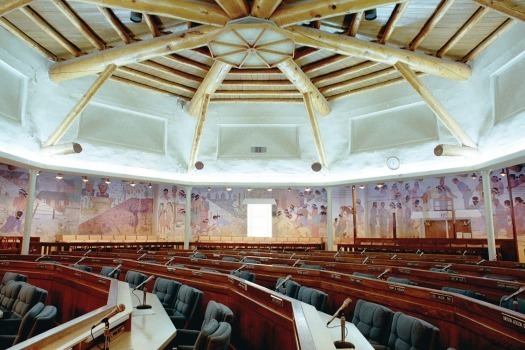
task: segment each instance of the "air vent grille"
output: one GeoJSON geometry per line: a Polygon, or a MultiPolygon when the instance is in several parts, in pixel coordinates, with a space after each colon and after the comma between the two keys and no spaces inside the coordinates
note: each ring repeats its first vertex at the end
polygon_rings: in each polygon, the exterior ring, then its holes
{"type": "Polygon", "coordinates": [[[267,147],[263,146],[255,146],[251,147],[251,153],[267,153],[267,147]]]}

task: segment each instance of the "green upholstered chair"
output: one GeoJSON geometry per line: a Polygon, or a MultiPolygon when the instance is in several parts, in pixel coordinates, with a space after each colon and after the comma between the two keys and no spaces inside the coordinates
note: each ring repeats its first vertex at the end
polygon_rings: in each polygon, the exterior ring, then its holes
{"type": "Polygon", "coordinates": [[[325,293],[316,289],[304,286],[300,286],[297,298],[300,301],[304,302],[313,306],[319,311],[324,312],[327,306],[328,299],[328,295],[325,293]]]}
{"type": "Polygon", "coordinates": [[[202,291],[183,284],[179,288],[174,305],[172,314],[169,317],[177,329],[187,328],[191,326],[195,316],[201,305],[203,295],[202,291]]]}
{"type": "Polygon", "coordinates": [[[22,319],[18,324],[18,328],[14,329],[9,333],[2,331],[0,337],[0,349],[5,349],[10,347],[29,338],[29,335],[34,325],[37,316],[44,308],[44,303],[38,302],[26,313],[22,319]]]}
{"type": "Polygon", "coordinates": [[[240,260],[233,257],[224,257],[223,256],[222,261],[233,262],[239,262],[240,260]]]}
{"type": "Polygon", "coordinates": [[[108,277],[113,278],[118,280],[120,276],[121,272],[121,270],[120,269],[116,269],[110,266],[103,266],[99,274],[108,277]]]}
{"type": "Polygon", "coordinates": [[[125,282],[129,283],[130,288],[134,288],[139,285],[147,279],[147,275],[137,271],[130,270],[126,272],[125,278],[125,282]]]}
{"type": "Polygon", "coordinates": [[[418,284],[409,280],[410,279],[402,278],[392,277],[388,277],[387,280],[389,282],[401,284],[412,285],[416,285],[418,284]]]}
{"type": "Polygon", "coordinates": [[[155,282],[152,293],[156,295],[161,303],[168,314],[171,314],[173,311],[174,304],[177,297],[178,291],[182,284],[182,283],[174,280],[162,278],[158,277],[155,282]]]}
{"type": "Polygon", "coordinates": [[[377,276],[370,274],[358,272],[354,272],[352,275],[359,277],[364,277],[374,279],[378,279],[377,276]]]}
{"type": "Polygon", "coordinates": [[[176,347],[180,350],[227,350],[229,346],[231,335],[232,328],[230,324],[226,322],[217,322],[216,320],[212,320],[200,331],[194,346],[185,346],[183,345],[176,347]]]}
{"type": "Polygon", "coordinates": [[[352,322],[375,349],[385,349],[387,348],[394,312],[390,309],[382,305],[359,299],[356,304],[353,317],[352,318],[352,322]]]}
{"type": "Polygon", "coordinates": [[[477,299],[478,297],[478,296],[474,291],[465,289],[461,289],[452,287],[442,287],[442,290],[448,292],[462,295],[477,299]]]}
{"type": "Polygon", "coordinates": [[[284,278],[280,278],[277,280],[276,287],[276,291],[280,293],[295,299],[299,298],[298,297],[299,290],[301,286],[300,284],[292,280],[289,280],[285,282],[281,286],[281,283],[286,279],[284,278]],[[279,289],[277,287],[280,285],[279,289]]]}
{"type": "Polygon", "coordinates": [[[8,287],[15,283],[20,283],[21,287],[16,299],[13,304],[10,312],[4,312],[4,316],[0,320],[0,334],[15,334],[20,326],[22,320],[26,313],[34,307],[39,302],[45,302],[47,295],[47,291],[24,282],[11,282],[8,287]]]}
{"type": "Polygon", "coordinates": [[[87,272],[92,272],[92,268],[86,265],[74,264],[69,264],[68,266],[76,269],[79,270],[87,272]]]}
{"type": "Polygon", "coordinates": [[[27,276],[22,274],[11,272],[6,272],[4,275],[0,284],[0,306],[4,295],[4,291],[7,285],[10,281],[17,281],[26,282],[27,280],[27,276]]]}
{"type": "Polygon", "coordinates": [[[0,310],[5,314],[10,313],[14,303],[16,300],[24,282],[10,280],[7,284],[3,290],[3,297],[0,303],[0,310]]]}
{"type": "Polygon", "coordinates": [[[233,270],[229,273],[232,275],[248,281],[250,282],[254,282],[256,277],[257,276],[253,273],[246,271],[241,271],[233,270]]]}
{"type": "Polygon", "coordinates": [[[432,350],[439,349],[439,330],[438,328],[423,320],[405,314],[400,312],[395,312],[393,319],[387,349],[390,350],[432,350]]]}
{"type": "Polygon", "coordinates": [[[299,268],[308,269],[325,270],[325,268],[319,265],[306,264],[302,264],[299,268]]]}

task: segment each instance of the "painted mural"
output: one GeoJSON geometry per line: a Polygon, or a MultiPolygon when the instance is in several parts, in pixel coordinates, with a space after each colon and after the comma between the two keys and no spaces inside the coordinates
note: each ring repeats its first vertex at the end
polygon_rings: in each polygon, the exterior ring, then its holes
{"type": "Polygon", "coordinates": [[[10,165],[4,164],[0,164],[0,235],[5,236],[22,236],[27,200],[27,190],[29,175],[27,170],[10,165]]]}

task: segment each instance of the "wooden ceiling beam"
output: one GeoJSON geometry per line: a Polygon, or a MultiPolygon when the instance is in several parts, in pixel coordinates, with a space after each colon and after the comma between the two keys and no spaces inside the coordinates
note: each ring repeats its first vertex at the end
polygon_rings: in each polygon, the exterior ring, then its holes
{"type": "Polygon", "coordinates": [[[294,60],[298,61],[299,60],[303,58],[307,57],[314,54],[318,52],[319,50],[309,47],[302,47],[300,48],[295,50],[294,56],[294,60]]]}
{"type": "Polygon", "coordinates": [[[281,75],[282,73],[279,69],[275,68],[265,69],[239,69],[233,68],[229,73],[229,74],[240,75],[277,75],[275,74],[281,75]]]}
{"type": "Polygon", "coordinates": [[[394,66],[405,79],[416,91],[433,111],[436,115],[461,144],[468,147],[477,148],[477,146],[463,129],[441,103],[421,81],[418,77],[405,63],[397,62],[394,66]]]}
{"type": "Polygon", "coordinates": [[[226,98],[218,99],[220,98],[215,98],[210,101],[218,103],[288,103],[304,103],[303,99],[279,98],[226,98]]]}
{"type": "Polygon", "coordinates": [[[300,44],[323,49],[345,55],[352,55],[363,59],[370,60],[391,65],[400,62],[407,64],[417,71],[421,71],[430,74],[452,79],[461,80],[467,80],[471,75],[471,69],[468,65],[458,62],[450,61],[416,52],[387,46],[372,42],[368,42],[352,37],[328,33],[315,29],[298,26],[293,26],[287,29],[291,38],[300,44]]]}
{"type": "Polygon", "coordinates": [[[201,112],[203,104],[204,97],[207,95],[212,95],[218,88],[221,84],[232,67],[232,66],[226,63],[216,60],[213,64],[208,73],[199,87],[195,93],[190,103],[187,108],[187,113],[193,116],[198,116],[201,112]]]}
{"type": "Polygon", "coordinates": [[[442,57],[458,42],[488,13],[488,11],[486,8],[481,6],[477,10],[469,19],[449,40],[437,53],[437,57],[442,57]]]}
{"type": "Polygon", "coordinates": [[[427,21],[418,34],[412,41],[409,45],[409,50],[415,51],[419,45],[435,27],[443,17],[454,2],[456,0],[442,0],[434,12],[431,16],[427,21]]]}
{"type": "Polygon", "coordinates": [[[324,94],[329,94],[342,89],[350,90],[349,88],[353,85],[360,84],[368,81],[373,80],[397,73],[396,69],[394,67],[390,67],[378,71],[360,76],[331,85],[319,89],[324,94]]]}
{"type": "Polygon", "coordinates": [[[273,95],[291,97],[300,97],[301,93],[296,90],[218,90],[214,92],[214,96],[220,97],[231,96],[244,96],[248,95],[265,96],[271,96],[273,95]]]}
{"type": "Polygon", "coordinates": [[[331,108],[324,97],[317,88],[295,62],[291,57],[278,64],[277,66],[284,74],[297,88],[301,93],[311,93],[311,97],[314,105],[317,110],[321,115],[326,116],[331,112],[331,108]]]}
{"type": "Polygon", "coordinates": [[[328,81],[335,79],[346,79],[350,75],[358,73],[366,69],[379,65],[379,63],[371,61],[366,61],[347,68],[342,69],[311,79],[314,84],[322,84],[328,81]]]}
{"type": "MultiPolygon", "coordinates": [[[[249,86],[270,87],[281,87],[296,88],[289,80],[224,80],[221,85],[226,86],[237,86],[235,85],[244,86],[249,86]]],[[[283,90],[278,90],[281,91],[283,90]]]]}
{"type": "Polygon", "coordinates": [[[274,12],[280,4],[281,4],[282,0],[254,0],[251,11],[251,16],[252,16],[264,19],[268,19],[274,12]]]}
{"type": "Polygon", "coordinates": [[[158,37],[162,34],[161,33],[156,24],[152,15],[146,14],[144,14],[143,17],[145,22],[153,37],[158,37]]]}
{"type": "Polygon", "coordinates": [[[250,12],[249,6],[246,0],[216,0],[216,2],[222,9],[232,20],[243,17],[249,16],[250,12]]]}
{"type": "Polygon", "coordinates": [[[516,22],[513,18],[509,18],[504,22],[495,30],[464,57],[460,60],[464,63],[469,62],[488,47],[498,38],[516,22]]]}
{"type": "Polygon", "coordinates": [[[197,158],[198,153],[200,144],[200,141],[204,124],[206,117],[211,95],[209,94],[205,94],[202,98],[203,101],[201,102],[202,106],[200,113],[199,118],[196,125],[193,142],[190,155],[188,167],[188,172],[195,166],[195,162],[197,158]]]}
{"type": "Polygon", "coordinates": [[[161,89],[148,85],[127,79],[119,76],[113,75],[108,79],[114,81],[128,85],[146,90],[165,95],[170,96],[174,96],[184,101],[190,101],[190,98],[186,97],[187,96],[178,95],[172,92],[161,89]]]}
{"type": "Polygon", "coordinates": [[[379,44],[386,44],[389,39],[402,16],[408,7],[411,2],[406,2],[397,4],[396,5],[387,23],[381,30],[379,36],[380,37],[379,44]]]}
{"type": "Polygon", "coordinates": [[[54,81],[57,82],[98,73],[105,69],[106,65],[115,64],[118,66],[123,66],[157,57],[171,54],[181,50],[190,49],[205,45],[211,40],[220,29],[215,27],[207,26],[200,26],[184,32],[171,34],[119,47],[109,49],[87,55],[52,65],[49,71],[50,78],[54,81]]]}
{"type": "Polygon", "coordinates": [[[32,0],[5,0],[1,2],[0,3],[0,17],[1,17],[5,15],[12,11],[16,10],[34,1],[32,0]]]}
{"type": "Polygon", "coordinates": [[[309,73],[314,73],[314,72],[330,66],[336,64],[341,63],[341,62],[351,58],[351,57],[343,55],[334,55],[325,59],[303,66],[303,71],[308,74],[309,73]]]}
{"type": "Polygon", "coordinates": [[[358,12],[386,5],[404,2],[410,0],[333,0],[328,2],[323,1],[299,0],[281,5],[273,14],[269,19],[273,21],[280,27],[284,27],[303,22],[333,17],[349,13],[358,12]]]}
{"type": "Polygon", "coordinates": [[[89,26],[73,11],[67,3],[61,0],[50,0],[57,8],[70,22],[74,26],[93,46],[99,50],[104,50],[106,47],[105,43],[101,40],[89,26]]]}
{"type": "Polygon", "coordinates": [[[355,37],[357,34],[363,15],[363,11],[360,11],[356,13],[352,13],[345,16],[343,22],[343,26],[348,28],[345,33],[347,35],[355,37]]]}
{"type": "Polygon", "coordinates": [[[99,11],[102,13],[111,26],[123,41],[127,44],[129,44],[133,42],[132,38],[131,38],[117,16],[116,16],[112,10],[106,7],[104,7],[98,6],[99,11]]]}
{"type": "Polygon", "coordinates": [[[43,145],[43,147],[55,146],[62,137],[73,123],[78,116],[85,108],[92,99],[96,93],[101,87],[116,70],[117,66],[113,64],[114,65],[108,65],[104,71],[95,81],[92,85],[79,101],[58,126],[48,139],[43,145]]]}
{"type": "Polygon", "coordinates": [[[204,64],[197,61],[194,61],[185,57],[174,54],[164,56],[161,58],[169,60],[177,64],[179,64],[198,70],[202,72],[207,73],[210,67],[210,66],[204,64]]]}
{"type": "Polygon", "coordinates": [[[321,135],[313,107],[312,93],[303,93],[303,97],[307,112],[310,122],[312,129],[314,139],[320,163],[321,163],[324,168],[328,168],[326,155],[323,144],[321,135]]]}
{"type": "Polygon", "coordinates": [[[512,0],[472,0],[482,6],[487,7],[491,9],[507,16],[514,19],[518,20],[525,21],[525,5],[524,5],[512,0]]]}
{"type": "Polygon", "coordinates": [[[131,11],[157,15],[167,17],[177,18],[210,25],[223,27],[231,18],[216,4],[197,0],[178,0],[176,1],[168,0],[78,0],[72,0],[78,2],[87,3],[104,7],[126,9],[131,11]]]}
{"type": "Polygon", "coordinates": [[[16,37],[23,41],[38,52],[48,59],[56,62],[59,61],[58,57],[56,56],[38,43],[21,31],[14,25],[4,18],[0,18],[0,25],[16,37]]]}
{"type": "Polygon", "coordinates": [[[183,94],[192,95],[197,91],[193,88],[171,81],[164,79],[158,77],[138,70],[125,67],[119,67],[118,71],[125,74],[136,78],[145,80],[155,84],[161,85],[169,88],[177,90],[183,94]]]}
{"type": "Polygon", "coordinates": [[[202,78],[182,71],[163,65],[153,61],[144,61],[136,64],[144,67],[158,71],[158,72],[174,76],[181,79],[184,79],[193,83],[200,84],[203,80],[202,78]]]}
{"type": "Polygon", "coordinates": [[[80,56],[81,52],[78,48],[69,41],[60,33],[43,18],[29,6],[23,7],[19,10],[29,18],[39,27],[47,34],[68,51],[75,56],[80,56]]]}

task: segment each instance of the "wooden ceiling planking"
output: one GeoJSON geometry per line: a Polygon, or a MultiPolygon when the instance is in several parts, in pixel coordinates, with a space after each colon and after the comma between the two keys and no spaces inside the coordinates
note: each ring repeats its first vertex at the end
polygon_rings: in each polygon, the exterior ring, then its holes
{"type": "Polygon", "coordinates": [[[384,69],[390,67],[387,65],[378,63],[371,61],[361,60],[361,62],[346,68],[312,79],[312,82],[319,88],[320,88],[336,84],[359,77],[360,76],[372,73],[378,70],[384,69]]]}

